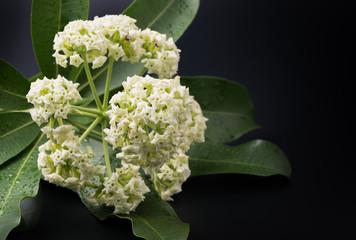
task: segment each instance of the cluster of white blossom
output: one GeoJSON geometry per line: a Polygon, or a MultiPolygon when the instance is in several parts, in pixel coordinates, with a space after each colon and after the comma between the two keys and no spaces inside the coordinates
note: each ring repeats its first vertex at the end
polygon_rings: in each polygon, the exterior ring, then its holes
{"type": "Polygon", "coordinates": [[[116,168],[116,172],[114,172],[110,178],[106,177],[104,184],[104,188],[100,197],[104,201],[107,206],[111,206],[115,207],[114,213],[121,214],[129,214],[130,211],[134,211],[140,202],[144,200],[144,194],[150,191],[146,185],[139,172],[139,167],[131,164],[123,164],[122,168],[116,168]]]}
{"type": "Polygon", "coordinates": [[[176,46],[172,38],[169,38],[165,35],[149,29],[141,30],[135,24],[136,20],[124,15],[107,15],[103,17],[96,17],[91,21],[76,20],[69,23],[65,27],[63,31],[56,34],[53,48],[56,52],[52,55],[56,58],[56,63],[63,67],[67,67],[68,57],[70,60],[70,64],[77,67],[86,59],[88,63],[92,63],[92,68],[97,68],[102,66],[107,60],[107,56],[111,56],[117,61],[121,58],[122,61],[129,61],[133,63],[137,62],[142,58],[149,73],[155,73],[161,78],[168,78],[177,73],[180,50],[176,46]]]}
{"type": "Polygon", "coordinates": [[[176,46],[172,38],[167,38],[166,34],[162,34],[158,32],[148,29],[142,31],[141,35],[145,42],[145,47],[146,51],[145,58],[141,61],[146,64],[144,66],[148,69],[148,73],[153,73],[157,74],[159,78],[171,78],[175,74],[176,74],[178,69],[179,55],[180,50],[176,46]]]}
{"type": "Polygon", "coordinates": [[[143,41],[140,36],[141,36],[141,31],[135,24],[136,20],[127,16],[123,15],[107,15],[103,17],[95,17],[93,23],[95,24],[98,34],[105,37],[108,41],[108,52],[109,56],[113,56],[116,61],[122,56],[122,61],[129,61],[132,63],[138,62],[141,57],[145,54],[145,49],[141,46],[143,45],[143,41]]]}
{"type": "Polygon", "coordinates": [[[53,116],[56,118],[62,118],[66,119],[67,115],[70,110],[70,101],[75,102],[81,99],[81,97],[77,89],[79,83],[74,83],[59,75],[56,79],[47,79],[45,76],[43,80],[38,79],[34,82],[31,83],[30,90],[26,96],[28,101],[34,105],[34,108],[30,110],[31,118],[40,126],[43,122],[47,122],[50,117],[53,116]]]}
{"type": "Polygon", "coordinates": [[[176,46],[172,38],[151,29],[140,30],[135,24],[136,20],[124,15],[107,15],[103,17],[96,17],[91,21],[76,20],[67,24],[62,32],[56,34],[53,47],[55,51],[54,56],[58,65],[65,67],[69,64],[78,67],[84,62],[91,63],[93,69],[101,67],[110,56],[116,61],[120,60],[135,63],[141,59],[150,74],[157,74],[160,79],[136,76],[130,77],[123,84],[124,90],[114,95],[110,101],[111,108],[108,112],[110,127],[105,130],[105,140],[112,144],[114,149],[120,147],[122,151],[116,155],[121,161],[122,167],[105,177],[105,167],[101,165],[94,165],[90,159],[94,157],[94,151],[89,147],[84,152],[72,125],[64,125],[58,118],[66,119],[71,107],[70,103],[82,99],[77,89],[79,84],[69,81],[60,75],[55,79],[39,79],[31,84],[30,90],[26,97],[35,106],[30,111],[32,117],[39,126],[51,117],[58,120],[59,127],[53,128],[54,121],[42,129],[49,139],[46,143],[39,147],[38,166],[46,180],[52,183],[79,191],[86,187],[94,188],[96,192],[87,199],[93,203],[102,203],[115,208],[114,213],[125,214],[134,211],[149,190],[139,172],[140,167],[150,176],[154,186],[164,200],[171,200],[172,195],[181,191],[181,187],[190,174],[187,152],[193,142],[203,142],[207,119],[203,117],[200,106],[189,93],[189,89],[181,85],[179,76],[169,79],[177,73],[180,51],[176,46]],[[95,176],[99,176],[100,185],[88,183],[95,176]]]}
{"type": "MultiPolygon", "coordinates": [[[[203,117],[202,112],[199,105],[189,93],[189,89],[180,85],[180,80],[178,76],[173,79],[156,79],[149,76],[143,77],[135,76],[127,79],[127,82],[123,82],[124,90],[114,95],[110,101],[111,106],[111,110],[107,112],[110,119],[110,128],[104,130],[107,135],[105,139],[114,146],[113,148],[121,147],[121,152],[116,155],[121,159],[123,163],[129,163],[142,166],[146,174],[152,175],[155,171],[159,171],[164,163],[170,161],[176,153],[185,153],[193,142],[203,142],[207,119],[203,117]]],[[[172,193],[177,191],[172,188],[172,193]]]]}
{"type": "Polygon", "coordinates": [[[99,175],[103,175],[105,172],[105,167],[100,165],[96,166],[89,159],[94,157],[94,152],[89,146],[84,153],[80,148],[80,143],[78,137],[76,136],[72,125],[63,125],[54,129],[48,126],[41,129],[50,140],[39,147],[38,167],[45,179],[46,180],[57,185],[77,190],[81,189],[88,180],[94,176],[99,175]]]}
{"type": "Polygon", "coordinates": [[[156,171],[153,174],[152,180],[155,188],[159,193],[163,199],[167,201],[172,200],[171,195],[178,193],[182,191],[181,186],[187,179],[190,175],[190,171],[188,161],[188,156],[183,153],[178,153],[173,155],[173,156],[169,161],[165,163],[156,171]]]}

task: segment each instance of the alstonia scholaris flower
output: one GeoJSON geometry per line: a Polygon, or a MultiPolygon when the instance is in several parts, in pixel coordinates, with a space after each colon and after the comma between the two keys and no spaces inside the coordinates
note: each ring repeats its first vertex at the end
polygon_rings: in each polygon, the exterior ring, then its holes
{"type": "Polygon", "coordinates": [[[148,73],[153,73],[157,74],[161,78],[170,78],[177,73],[178,68],[179,56],[180,51],[175,44],[172,38],[167,38],[166,34],[162,34],[158,32],[148,29],[142,30],[141,36],[145,42],[144,46],[146,50],[146,58],[142,60],[148,70],[148,73]]]}
{"type": "Polygon", "coordinates": [[[103,175],[105,172],[105,167],[100,165],[94,166],[90,159],[94,157],[94,153],[91,148],[87,148],[85,153],[80,148],[79,138],[76,136],[72,125],[63,125],[54,129],[47,127],[42,128],[42,131],[51,139],[39,147],[38,167],[45,179],[46,180],[57,185],[77,190],[81,189],[84,185],[84,183],[94,176],[99,175],[103,175]]]}
{"type": "Polygon", "coordinates": [[[108,55],[112,57],[117,61],[120,57],[122,61],[130,61],[131,63],[138,62],[144,53],[145,55],[145,50],[143,47],[144,42],[141,38],[141,31],[135,24],[136,20],[127,16],[123,15],[107,15],[103,17],[95,17],[93,22],[95,25],[96,31],[98,35],[105,36],[109,40],[108,47],[108,55]]]}
{"type": "Polygon", "coordinates": [[[107,15],[103,17],[95,17],[93,21],[87,20],[88,21],[79,20],[73,21],[67,24],[63,31],[56,34],[53,48],[56,52],[52,55],[56,58],[56,63],[63,67],[67,67],[68,57],[70,60],[70,64],[78,67],[86,58],[89,63],[93,63],[92,68],[97,68],[102,66],[106,61],[108,56],[112,56],[116,60],[129,61],[133,63],[137,62],[142,58],[149,73],[155,73],[161,78],[168,78],[177,73],[180,51],[176,46],[172,38],[167,39],[166,35],[149,29],[141,30],[135,24],[136,20],[124,15],[107,15]]]}
{"type": "Polygon", "coordinates": [[[155,188],[162,198],[167,201],[172,200],[171,195],[175,194],[182,191],[181,187],[183,183],[187,180],[190,175],[190,171],[188,161],[188,156],[183,153],[178,153],[173,155],[173,157],[167,162],[162,165],[158,170],[153,173],[152,180],[155,188]]]}
{"type": "Polygon", "coordinates": [[[110,101],[111,106],[111,110],[107,112],[110,119],[110,129],[104,130],[107,135],[105,139],[114,146],[113,148],[121,147],[123,151],[116,155],[124,162],[142,166],[146,173],[151,174],[165,162],[169,161],[174,154],[181,151],[185,153],[193,142],[204,142],[204,137],[205,123],[207,119],[203,117],[201,109],[199,105],[189,93],[188,88],[180,85],[180,79],[178,76],[173,79],[156,79],[149,76],[144,77],[134,76],[123,82],[124,91],[115,94],[110,101]]]}
{"type": "Polygon", "coordinates": [[[111,178],[105,177],[104,188],[100,197],[104,201],[107,206],[111,206],[115,207],[114,213],[119,214],[129,214],[130,211],[134,211],[140,202],[144,200],[144,194],[150,191],[146,185],[139,172],[139,167],[131,164],[123,164],[122,168],[116,168],[116,172],[112,173],[111,178]]]}
{"type": "Polygon", "coordinates": [[[70,58],[70,64],[78,67],[83,61],[83,56],[87,59],[88,63],[93,63],[93,68],[97,68],[101,66],[105,63],[107,58],[105,55],[107,53],[108,41],[105,37],[101,35],[96,33],[94,25],[91,21],[75,20],[67,24],[62,32],[58,32],[55,36],[53,49],[56,51],[53,55],[56,59],[56,63],[62,67],[66,67],[68,62],[67,59],[70,58]]]}
{"type": "Polygon", "coordinates": [[[30,110],[31,118],[40,126],[43,122],[47,122],[52,115],[56,118],[62,118],[66,119],[67,115],[70,110],[70,101],[75,102],[81,99],[81,97],[77,89],[79,83],[74,83],[59,75],[56,79],[47,79],[45,76],[43,80],[38,79],[34,82],[31,83],[30,90],[26,96],[28,101],[34,105],[34,108],[30,110]]]}

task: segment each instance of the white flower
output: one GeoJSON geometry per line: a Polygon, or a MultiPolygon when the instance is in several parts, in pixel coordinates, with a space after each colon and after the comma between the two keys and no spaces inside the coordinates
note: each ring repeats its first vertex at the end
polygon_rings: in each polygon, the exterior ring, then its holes
{"type": "Polygon", "coordinates": [[[166,35],[149,29],[145,29],[142,33],[142,38],[145,42],[146,54],[146,58],[142,60],[148,70],[148,73],[153,73],[157,74],[161,78],[171,78],[175,74],[176,74],[178,69],[179,55],[180,50],[176,46],[172,38],[167,39],[166,35]]]}
{"type": "Polygon", "coordinates": [[[188,156],[182,153],[178,153],[173,155],[169,162],[164,163],[158,170],[154,172],[152,180],[155,188],[162,198],[162,199],[167,201],[172,199],[171,197],[172,195],[182,191],[181,187],[183,183],[187,180],[190,175],[190,171],[188,161],[188,156]]]}
{"type": "Polygon", "coordinates": [[[83,61],[83,59],[79,56],[81,55],[78,54],[70,56],[70,64],[76,66],[74,67],[79,67],[80,65],[83,61]]]}
{"type": "Polygon", "coordinates": [[[111,178],[105,178],[103,193],[100,198],[104,201],[107,206],[111,206],[115,207],[114,213],[119,214],[129,214],[129,212],[134,211],[140,202],[144,200],[144,194],[150,191],[138,171],[140,167],[130,164],[123,164],[122,168],[116,168],[116,172],[112,173],[111,178]]]}
{"type": "Polygon", "coordinates": [[[33,120],[40,126],[43,122],[48,122],[48,118],[54,115],[55,118],[62,118],[66,119],[67,115],[70,110],[70,101],[75,102],[81,99],[81,97],[77,89],[79,83],[73,83],[70,81],[59,75],[56,79],[47,79],[45,76],[43,80],[38,79],[32,83],[29,91],[26,96],[28,101],[34,105],[34,109],[29,110],[33,120]]]}
{"type": "Polygon", "coordinates": [[[95,17],[93,21],[96,31],[98,35],[105,36],[109,41],[108,46],[109,52],[109,56],[113,56],[117,62],[117,60],[122,57],[122,61],[129,61],[132,63],[138,62],[140,58],[144,55],[146,51],[143,47],[144,42],[141,38],[141,32],[135,24],[136,20],[125,15],[107,15],[103,17],[95,17]]]}
{"type": "Polygon", "coordinates": [[[110,129],[104,130],[107,135],[105,139],[114,146],[113,148],[122,147],[122,152],[117,155],[122,161],[138,165],[142,165],[146,173],[150,174],[179,151],[186,152],[193,142],[204,142],[204,137],[205,123],[207,119],[202,116],[202,112],[199,105],[189,93],[188,89],[180,84],[180,78],[159,80],[149,76],[143,77],[135,76],[127,79],[127,82],[123,82],[124,91],[114,95],[110,101],[111,106],[111,110],[107,112],[110,119],[110,129]]]}
{"type": "Polygon", "coordinates": [[[56,52],[52,56],[56,58],[56,63],[63,67],[67,67],[67,58],[70,58],[70,64],[78,67],[83,61],[83,56],[85,56],[89,64],[95,61],[93,68],[102,66],[105,62],[106,58],[98,58],[105,56],[107,52],[109,41],[105,36],[101,35],[96,32],[95,26],[92,21],[75,20],[75,21],[70,22],[65,26],[63,31],[59,32],[55,35],[53,48],[56,52]]]}
{"type": "Polygon", "coordinates": [[[80,146],[79,140],[74,131],[72,125],[63,125],[54,129],[47,127],[42,128],[42,131],[51,139],[39,147],[38,167],[45,179],[46,180],[57,185],[77,190],[81,189],[86,181],[96,175],[104,175],[105,171],[105,166],[94,166],[90,160],[93,156],[93,152],[92,149],[87,149],[85,153],[79,148],[80,146]]]}
{"type": "Polygon", "coordinates": [[[104,56],[100,56],[94,59],[92,67],[93,69],[101,67],[106,61],[107,59],[108,58],[104,56]]]}
{"type": "Polygon", "coordinates": [[[114,61],[118,61],[119,58],[125,55],[125,53],[122,47],[118,44],[114,45],[110,45],[109,48],[109,56],[111,56],[116,60],[114,61]]]}

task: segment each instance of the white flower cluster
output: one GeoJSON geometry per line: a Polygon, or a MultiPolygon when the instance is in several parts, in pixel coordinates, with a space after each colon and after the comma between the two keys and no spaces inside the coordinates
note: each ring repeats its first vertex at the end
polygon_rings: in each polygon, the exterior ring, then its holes
{"type": "Polygon", "coordinates": [[[190,175],[190,171],[188,161],[188,156],[183,153],[178,153],[173,155],[169,162],[164,163],[157,171],[155,171],[152,178],[155,189],[159,192],[162,199],[167,201],[172,200],[171,195],[178,193],[182,191],[181,186],[187,179],[190,175]]]}
{"type": "MultiPolygon", "coordinates": [[[[116,155],[121,159],[123,163],[129,163],[142,166],[146,174],[152,175],[156,171],[160,169],[164,163],[170,161],[175,154],[180,153],[185,153],[193,142],[203,142],[207,119],[203,117],[202,112],[199,105],[189,93],[189,89],[180,85],[180,80],[178,76],[173,79],[165,79],[161,80],[153,78],[149,76],[143,77],[135,76],[127,79],[127,82],[123,82],[124,90],[114,95],[110,101],[111,106],[111,110],[107,112],[110,119],[110,129],[105,129],[106,136],[105,140],[112,144],[114,149],[120,146],[122,151],[116,155]]],[[[172,189],[172,193],[177,191],[172,189]]]]}
{"type": "Polygon", "coordinates": [[[129,61],[132,63],[138,62],[141,57],[145,54],[145,49],[141,46],[143,45],[143,41],[140,36],[142,31],[135,25],[136,20],[127,16],[123,15],[107,15],[103,17],[95,17],[93,23],[95,24],[98,34],[105,37],[108,41],[108,48],[109,56],[113,56],[116,61],[122,56],[122,61],[129,61]]]}
{"type": "Polygon", "coordinates": [[[54,129],[48,126],[41,129],[42,131],[51,139],[39,147],[38,167],[45,179],[46,180],[57,185],[77,190],[81,189],[86,181],[96,175],[103,175],[105,172],[105,167],[100,165],[94,166],[90,159],[94,157],[94,153],[91,148],[87,148],[85,153],[80,148],[79,138],[76,136],[72,125],[63,125],[54,129]]]}
{"type": "Polygon", "coordinates": [[[79,83],[74,83],[59,75],[56,79],[47,79],[45,76],[43,80],[38,79],[34,82],[32,82],[29,92],[26,96],[28,101],[34,105],[34,108],[30,110],[31,118],[40,126],[43,122],[47,122],[52,115],[56,118],[62,118],[66,119],[67,115],[70,110],[70,101],[75,102],[81,99],[81,97],[77,89],[79,83]]]}
{"type": "Polygon", "coordinates": [[[142,60],[148,70],[148,73],[155,73],[161,78],[171,78],[175,74],[176,74],[178,69],[179,55],[180,50],[176,46],[172,38],[167,39],[167,35],[148,29],[142,30],[142,38],[145,40],[146,58],[142,60]]]}
{"type": "Polygon", "coordinates": [[[121,58],[122,61],[138,62],[142,58],[149,73],[155,73],[161,78],[165,77],[169,78],[177,72],[180,51],[176,46],[171,37],[167,39],[166,35],[149,29],[141,30],[135,24],[136,20],[124,15],[107,15],[103,17],[96,17],[91,21],[77,20],[69,23],[65,27],[63,31],[56,34],[53,48],[56,52],[52,55],[56,58],[56,63],[63,67],[67,67],[68,57],[70,60],[70,64],[77,67],[84,61],[83,58],[87,59],[88,63],[92,63],[92,68],[97,68],[102,66],[107,60],[107,56],[111,56],[117,61],[121,58]]]}
{"type": "Polygon", "coordinates": [[[104,201],[107,206],[111,206],[115,207],[114,213],[119,214],[129,214],[130,211],[134,211],[140,202],[144,200],[144,194],[150,191],[146,185],[139,172],[139,167],[131,164],[123,164],[122,168],[116,168],[116,172],[112,173],[111,178],[105,178],[103,193],[100,198],[104,201]]]}

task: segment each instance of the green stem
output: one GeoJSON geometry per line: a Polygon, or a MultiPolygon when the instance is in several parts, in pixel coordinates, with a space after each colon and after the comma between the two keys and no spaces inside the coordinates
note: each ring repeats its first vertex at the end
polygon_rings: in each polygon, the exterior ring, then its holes
{"type": "Polygon", "coordinates": [[[61,127],[63,124],[62,118],[57,118],[57,121],[61,127]]]}
{"type": "Polygon", "coordinates": [[[52,115],[50,118],[49,127],[52,128],[53,128],[54,124],[54,118],[52,115]]]}
{"type": "Polygon", "coordinates": [[[85,55],[84,57],[83,55],[84,59],[84,67],[88,80],[88,82],[90,86],[92,92],[97,106],[100,110],[101,111],[103,111],[103,108],[99,97],[96,90],[93,80],[88,63],[85,55]]]}
{"type": "Polygon", "coordinates": [[[94,188],[99,188],[102,186],[98,185],[97,185],[93,183],[86,182],[85,181],[84,186],[94,188]]]}
{"type": "Polygon", "coordinates": [[[108,150],[108,146],[106,141],[105,138],[106,134],[105,134],[104,130],[106,127],[107,122],[105,118],[102,122],[102,137],[104,152],[105,160],[107,171],[108,177],[111,178],[112,173],[110,161],[108,150]]]}
{"type": "MultiPolygon", "coordinates": [[[[73,125],[81,129],[86,130],[87,128],[87,126],[81,124],[69,118],[66,120],[68,121],[73,125]]],[[[95,130],[93,130],[90,132],[96,135],[101,137],[101,133],[95,130]]]]}
{"type": "Polygon", "coordinates": [[[110,56],[109,61],[107,74],[106,83],[104,97],[103,103],[103,107],[105,110],[108,104],[109,92],[110,88],[110,84],[112,73],[113,66],[114,60],[114,58],[110,56]]]}
{"type": "Polygon", "coordinates": [[[95,127],[102,119],[101,117],[97,117],[95,121],[89,126],[79,139],[79,142],[82,142],[85,138],[95,127]]]}
{"type": "Polygon", "coordinates": [[[72,105],[72,107],[71,105],[72,109],[80,110],[80,111],[89,113],[94,114],[99,116],[103,115],[101,114],[103,113],[94,108],[85,107],[81,106],[76,106],[72,105]]]}
{"type": "Polygon", "coordinates": [[[85,116],[95,118],[98,116],[90,113],[84,112],[74,109],[73,109],[68,113],[71,115],[81,116],[85,116]]]}

